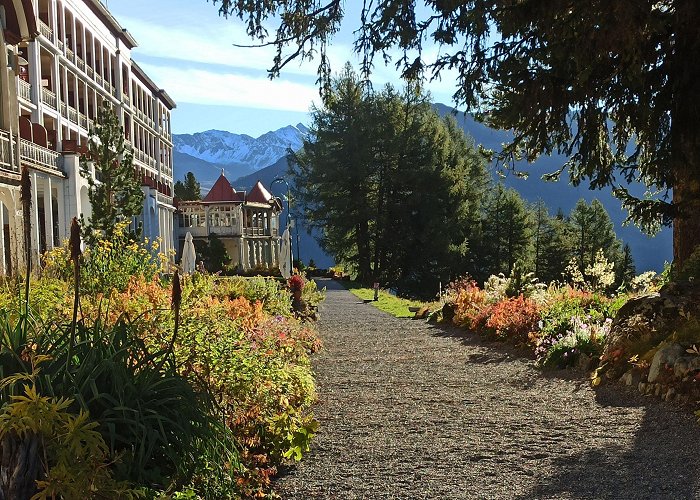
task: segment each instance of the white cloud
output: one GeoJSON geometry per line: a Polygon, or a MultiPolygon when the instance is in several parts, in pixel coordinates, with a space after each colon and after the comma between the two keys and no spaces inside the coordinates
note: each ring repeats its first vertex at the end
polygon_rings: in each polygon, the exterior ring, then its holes
{"type": "MultiPolygon", "coordinates": [[[[121,16],[125,25],[137,40],[139,45],[134,52],[138,59],[139,55],[207,64],[213,64],[259,71],[265,74],[272,65],[276,51],[273,46],[259,47],[246,47],[256,43],[246,35],[244,29],[239,21],[231,20],[216,25],[195,23],[169,26],[153,22],[121,16]]],[[[284,72],[298,75],[315,76],[318,62],[314,61],[294,62],[285,67],[284,72]]],[[[351,57],[351,47],[336,46],[334,52],[347,52],[347,58],[351,57]]]]}
{"type": "Polygon", "coordinates": [[[140,64],[143,68],[158,85],[166,89],[176,102],[184,102],[196,104],[236,106],[264,109],[307,112],[313,100],[318,98],[318,90],[314,84],[305,85],[280,78],[272,81],[264,77],[257,78],[233,73],[217,73],[205,70],[148,64],[140,64]]]}

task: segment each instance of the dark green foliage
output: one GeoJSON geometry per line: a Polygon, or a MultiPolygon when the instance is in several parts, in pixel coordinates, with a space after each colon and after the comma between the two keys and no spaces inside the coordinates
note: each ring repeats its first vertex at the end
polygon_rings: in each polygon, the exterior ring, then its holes
{"type": "Polygon", "coordinates": [[[437,291],[439,281],[448,282],[453,274],[465,271],[466,255],[478,230],[480,204],[487,181],[483,159],[465,137],[452,118],[442,119],[433,111],[425,94],[417,86],[409,86],[401,93],[388,86],[379,93],[365,90],[349,66],[333,83],[333,91],[326,98],[324,108],[314,110],[312,130],[313,143],[307,141],[302,152],[291,157],[298,197],[305,207],[307,221],[324,232],[320,244],[337,259],[355,269],[361,282],[370,284],[376,280],[401,292],[433,296],[437,291]]]}
{"type": "Polygon", "coordinates": [[[571,232],[565,220],[563,213],[559,212],[556,217],[550,217],[546,205],[540,199],[533,207],[534,224],[533,229],[533,271],[540,282],[545,283],[561,280],[563,271],[572,257],[572,249],[571,232]]]}
{"type": "Polygon", "coordinates": [[[89,185],[89,198],[92,208],[92,214],[86,224],[84,236],[90,239],[94,230],[110,239],[116,223],[127,220],[141,213],[144,196],[140,186],[140,181],[133,166],[133,151],[124,144],[124,132],[114,111],[109,103],[105,102],[99,109],[97,119],[88,144],[88,152],[80,157],[81,173],[87,180],[89,185]],[[93,166],[97,181],[93,178],[92,171],[93,166]]]}
{"type": "Polygon", "coordinates": [[[205,262],[206,268],[211,272],[217,272],[222,270],[231,260],[231,259],[222,241],[217,235],[212,233],[209,237],[209,242],[205,262]]]}
{"type": "Polygon", "coordinates": [[[616,283],[619,285],[628,285],[636,275],[636,269],[629,245],[624,243],[621,259],[616,264],[615,270],[616,276],[616,283]]]}
{"type": "MultiPolygon", "coordinates": [[[[519,157],[533,159],[556,151],[571,158],[564,164],[574,185],[587,180],[593,188],[612,185],[635,221],[650,230],[679,216],[674,225],[674,256],[681,264],[700,242],[700,219],[694,216],[700,208],[700,129],[697,125],[700,97],[700,66],[694,61],[700,44],[700,3],[695,0],[595,0],[583,2],[504,2],[497,0],[427,1],[425,6],[397,0],[364,1],[359,26],[353,26],[356,51],[363,56],[363,74],[369,76],[377,55],[394,62],[407,78],[416,77],[427,71],[434,78],[447,68],[457,73],[455,100],[498,128],[513,130],[514,138],[499,155],[504,163],[519,157]],[[620,181],[638,180],[650,187],[650,194],[642,199],[634,198],[620,181]],[[439,45],[435,59],[417,57],[426,42],[439,45]],[[673,200],[655,195],[666,194],[673,189],[673,200]]],[[[330,92],[330,69],[326,51],[344,16],[343,2],[337,0],[288,2],[280,0],[260,1],[214,0],[223,15],[237,16],[245,22],[248,35],[278,50],[269,74],[275,77],[290,60],[320,55],[319,73],[323,91],[330,92]]]]}
{"type": "Polygon", "coordinates": [[[530,262],[532,254],[533,228],[532,214],[519,194],[514,189],[504,189],[502,185],[498,184],[495,190],[490,191],[486,196],[482,222],[482,230],[481,261],[485,267],[474,276],[482,281],[492,274],[510,274],[516,261],[530,262]]]}
{"type": "Polygon", "coordinates": [[[177,198],[183,201],[196,201],[201,199],[201,186],[192,172],[187,172],[183,181],[177,181],[174,186],[174,193],[177,198]]]}
{"type": "MultiPolygon", "coordinates": [[[[113,457],[121,457],[115,469],[117,478],[141,484],[167,485],[172,481],[189,479],[196,466],[195,451],[211,430],[204,398],[194,392],[188,381],[176,373],[175,367],[168,360],[169,352],[150,353],[136,334],[136,324],[125,318],[107,328],[100,320],[91,326],[78,322],[74,345],[71,350],[71,325],[41,325],[23,314],[17,321],[7,311],[0,311],[0,357],[2,378],[32,371],[27,353],[43,354],[50,353],[50,358],[43,363],[35,384],[41,394],[74,400],[72,411],[86,410],[93,420],[100,423],[99,429],[113,457]]],[[[22,386],[14,383],[3,390],[2,401],[6,402],[10,394],[16,394],[22,386]]]]}
{"type": "Polygon", "coordinates": [[[593,264],[597,252],[602,249],[607,261],[615,263],[616,269],[620,265],[623,258],[620,241],[616,237],[613,224],[603,205],[597,200],[593,200],[589,206],[584,200],[579,200],[569,216],[573,246],[573,253],[581,271],[585,275],[585,269],[593,264]]]}

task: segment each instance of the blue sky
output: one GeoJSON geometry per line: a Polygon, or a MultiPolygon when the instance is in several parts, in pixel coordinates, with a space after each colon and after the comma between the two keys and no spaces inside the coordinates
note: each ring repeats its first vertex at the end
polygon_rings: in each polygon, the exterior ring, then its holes
{"type": "MultiPolygon", "coordinates": [[[[277,79],[270,81],[266,75],[274,54],[274,48],[237,48],[233,44],[250,44],[242,23],[236,19],[223,19],[218,14],[218,7],[204,0],[103,0],[116,18],[136,39],[139,45],[132,51],[132,56],[158,85],[167,90],[179,106],[172,116],[173,132],[190,133],[211,129],[217,129],[256,136],[289,124],[309,123],[308,111],[313,101],[318,99],[316,80],[316,62],[291,63],[277,79]]],[[[352,50],[352,32],[359,24],[359,0],[347,0],[347,21],[329,49],[333,70],[340,70],[347,60],[356,65],[358,60],[352,50]]],[[[454,81],[448,76],[428,86],[435,101],[449,103],[454,90],[454,81]]],[[[378,67],[372,79],[376,86],[389,82],[401,85],[394,67],[378,67]]]]}

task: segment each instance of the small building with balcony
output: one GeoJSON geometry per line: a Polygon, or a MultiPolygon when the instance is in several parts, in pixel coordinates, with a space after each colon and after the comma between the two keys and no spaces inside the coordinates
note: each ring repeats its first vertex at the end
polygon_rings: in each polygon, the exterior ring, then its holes
{"type": "Polygon", "coordinates": [[[143,213],[133,221],[135,226],[142,226],[145,237],[162,239],[162,252],[174,251],[172,140],[169,116],[176,105],[165,91],[157,86],[131,58],[131,51],[137,43],[99,0],[0,0],[0,46],[8,56],[0,59],[0,229],[0,274],[10,274],[24,267],[24,233],[19,193],[20,173],[24,167],[29,170],[32,186],[31,228],[32,262],[39,265],[43,251],[52,249],[68,236],[71,218],[91,215],[87,180],[81,176],[79,164],[80,154],[85,151],[100,106],[108,102],[117,114],[129,147],[133,150],[135,175],[141,180],[144,197],[143,213]]]}
{"type": "Polygon", "coordinates": [[[177,219],[178,255],[181,255],[186,233],[191,233],[195,242],[209,243],[213,234],[223,243],[231,260],[230,265],[242,271],[279,268],[280,242],[279,215],[282,210],[282,202],[276,198],[258,181],[249,193],[235,190],[222,172],[212,188],[201,201],[177,201],[177,219]]]}

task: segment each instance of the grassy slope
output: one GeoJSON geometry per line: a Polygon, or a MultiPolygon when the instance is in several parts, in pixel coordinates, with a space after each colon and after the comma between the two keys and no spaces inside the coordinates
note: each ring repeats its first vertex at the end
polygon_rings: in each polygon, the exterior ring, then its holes
{"type": "MultiPolygon", "coordinates": [[[[414,314],[408,310],[409,307],[420,307],[426,304],[419,301],[405,299],[397,297],[385,291],[380,290],[379,295],[379,300],[376,302],[372,301],[371,304],[379,309],[388,313],[398,318],[412,318],[414,314]]],[[[364,288],[356,282],[344,281],[338,281],[355,295],[363,300],[373,299],[374,295],[374,290],[369,288],[364,288]]]]}

